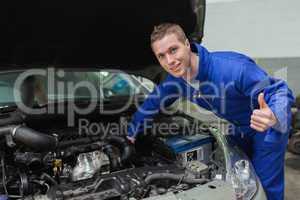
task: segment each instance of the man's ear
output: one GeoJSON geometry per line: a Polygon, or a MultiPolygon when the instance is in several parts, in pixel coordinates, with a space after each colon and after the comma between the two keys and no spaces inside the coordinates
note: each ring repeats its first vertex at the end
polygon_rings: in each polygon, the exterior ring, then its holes
{"type": "Polygon", "coordinates": [[[185,45],[188,47],[190,47],[190,43],[188,39],[185,40],[185,45]]]}

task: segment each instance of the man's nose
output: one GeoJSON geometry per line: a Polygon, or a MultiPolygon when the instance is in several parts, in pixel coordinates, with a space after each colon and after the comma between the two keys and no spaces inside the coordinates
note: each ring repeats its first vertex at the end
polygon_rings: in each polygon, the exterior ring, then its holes
{"type": "Polygon", "coordinates": [[[172,66],[174,64],[175,60],[172,55],[166,55],[167,60],[167,64],[170,66],[172,66]]]}

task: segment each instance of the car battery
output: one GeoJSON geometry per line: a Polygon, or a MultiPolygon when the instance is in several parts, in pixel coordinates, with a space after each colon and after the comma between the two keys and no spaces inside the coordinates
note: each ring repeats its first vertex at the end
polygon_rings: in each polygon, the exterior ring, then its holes
{"type": "Polygon", "coordinates": [[[184,167],[188,162],[196,160],[200,161],[206,164],[209,162],[212,151],[213,146],[213,141],[214,141],[212,136],[208,135],[196,134],[198,135],[184,136],[175,136],[171,137],[166,140],[166,144],[173,150],[176,156],[177,160],[179,160],[182,164],[184,167]]]}

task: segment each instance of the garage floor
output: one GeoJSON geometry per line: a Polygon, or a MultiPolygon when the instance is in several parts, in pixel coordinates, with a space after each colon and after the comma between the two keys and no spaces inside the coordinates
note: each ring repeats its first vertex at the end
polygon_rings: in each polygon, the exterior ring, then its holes
{"type": "Polygon", "coordinates": [[[285,199],[288,200],[299,200],[300,198],[300,155],[296,155],[289,152],[287,152],[286,155],[286,162],[285,173],[286,171],[285,178],[286,182],[285,195],[285,199]]]}

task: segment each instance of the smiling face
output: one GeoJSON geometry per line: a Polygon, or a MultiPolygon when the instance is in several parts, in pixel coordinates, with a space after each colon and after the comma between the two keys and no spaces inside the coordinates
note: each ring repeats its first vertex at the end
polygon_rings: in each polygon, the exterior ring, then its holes
{"type": "Polygon", "coordinates": [[[165,36],[160,39],[153,42],[151,46],[154,53],[160,64],[167,72],[176,77],[180,77],[184,78],[187,74],[189,69],[191,66],[191,57],[192,53],[190,49],[190,45],[188,41],[183,42],[179,40],[175,33],[170,33],[172,34],[166,34],[165,36]]]}

